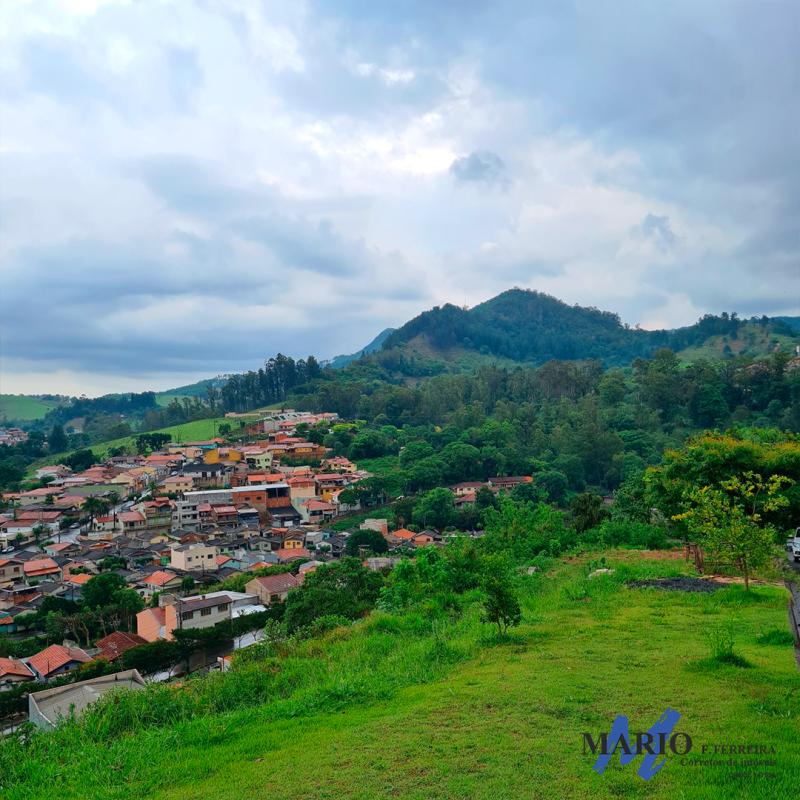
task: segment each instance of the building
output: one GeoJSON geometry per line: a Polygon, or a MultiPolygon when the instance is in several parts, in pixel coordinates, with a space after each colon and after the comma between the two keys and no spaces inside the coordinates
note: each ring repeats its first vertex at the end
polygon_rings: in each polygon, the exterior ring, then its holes
{"type": "Polygon", "coordinates": [[[289,592],[303,583],[300,579],[290,573],[257,577],[248,582],[245,586],[246,591],[258,597],[262,604],[268,605],[274,602],[281,602],[285,600],[289,592]]]}
{"type": "Polygon", "coordinates": [[[23,572],[23,562],[15,558],[0,558],[0,585],[9,584],[21,579],[23,572]]]}
{"type": "Polygon", "coordinates": [[[27,659],[27,664],[38,679],[45,681],[60,676],[77,668],[82,664],[91,661],[90,656],[80,648],[74,648],[54,644],[27,659]]]}
{"type": "Polygon", "coordinates": [[[170,567],[184,571],[200,571],[204,572],[217,570],[216,559],[219,554],[219,548],[199,542],[194,542],[171,548],[170,556],[170,567]]]}
{"type": "Polygon", "coordinates": [[[31,670],[23,661],[12,658],[0,658],[0,689],[8,688],[18,683],[29,680],[33,680],[35,676],[31,670]]]}
{"type": "Polygon", "coordinates": [[[126,651],[146,643],[145,639],[137,634],[121,631],[115,631],[96,642],[96,646],[100,649],[99,657],[104,659],[110,663],[115,661],[121,657],[126,651]]]}
{"type": "Polygon", "coordinates": [[[177,629],[189,630],[208,628],[245,613],[265,610],[263,606],[257,605],[258,595],[224,591],[201,595],[182,599],[172,594],[162,594],[159,598],[159,607],[146,609],[137,614],[137,634],[147,641],[155,641],[159,639],[173,639],[173,632],[177,629]]]}
{"type": "Polygon", "coordinates": [[[90,679],[33,693],[28,696],[28,706],[29,720],[40,729],[52,729],[63,720],[72,717],[79,717],[91,704],[112,690],[141,690],[146,685],[138,671],[134,669],[90,679]]]}

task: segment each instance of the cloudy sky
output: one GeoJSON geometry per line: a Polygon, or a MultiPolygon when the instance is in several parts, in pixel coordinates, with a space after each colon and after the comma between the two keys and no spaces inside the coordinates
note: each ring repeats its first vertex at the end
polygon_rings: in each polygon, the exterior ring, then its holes
{"type": "Polygon", "coordinates": [[[568,301],[616,311],[629,323],[652,327],[686,325],[705,312],[800,314],[800,76],[800,5],[793,0],[539,1],[509,3],[402,1],[114,0],[3,0],[0,4],[0,266],[1,392],[100,392],[174,386],[218,373],[251,368],[275,352],[324,357],[356,350],[382,329],[443,301],[472,305],[514,285],[539,289],[568,301]]]}

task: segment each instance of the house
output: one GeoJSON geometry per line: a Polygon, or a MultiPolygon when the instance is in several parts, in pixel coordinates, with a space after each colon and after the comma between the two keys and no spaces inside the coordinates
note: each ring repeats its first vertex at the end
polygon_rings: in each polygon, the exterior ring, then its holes
{"type": "Polygon", "coordinates": [[[457,498],[466,495],[470,494],[474,496],[478,489],[486,485],[484,483],[477,481],[466,481],[454,485],[449,488],[457,498]]]}
{"type": "Polygon", "coordinates": [[[28,696],[28,712],[29,720],[40,729],[48,730],[54,728],[63,720],[72,717],[78,717],[93,703],[111,690],[139,690],[145,687],[145,682],[137,670],[133,669],[108,675],[101,676],[33,693],[28,696]]]}
{"type": "Polygon", "coordinates": [[[27,663],[38,679],[45,681],[71,671],[91,660],[90,656],[81,649],[54,644],[27,659],[27,663]]]}
{"type": "Polygon", "coordinates": [[[23,568],[25,576],[28,581],[35,580],[39,581],[45,578],[53,580],[61,580],[63,576],[61,568],[52,558],[44,558],[40,559],[34,559],[24,563],[23,568]]]}
{"type": "Polygon", "coordinates": [[[39,480],[50,478],[62,478],[72,473],[72,470],[68,467],[62,464],[39,467],[35,472],[36,479],[39,480]]]}
{"type": "Polygon", "coordinates": [[[29,680],[33,680],[35,676],[31,670],[23,661],[12,658],[0,658],[0,691],[4,688],[8,688],[18,683],[29,680]]]}
{"type": "Polygon", "coordinates": [[[144,586],[141,592],[145,597],[149,597],[156,592],[167,591],[174,591],[180,589],[182,582],[182,578],[171,571],[157,570],[146,577],[143,582],[144,586]]]}
{"type": "Polygon", "coordinates": [[[4,558],[0,557],[0,585],[8,584],[18,580],[23,576],[23,562],[15,558],[4,558]]]}
{"type": "Polygon", "coordinates": [[[194,487],[194,480],[192,474],[178,474],[168,476],[162,481],[161,485],[165,492],[171,494],[180,494],[184,492],[191,491],[194,487]]]}
{"type": "Polygon", "coordinates": [[[172,594],[162,594],[159,598],[159,608],[145,609],[137,614],[137,634],[147,641],[154,641],[158,639],[172,639],[174,629],[195,629],[208,628],[242,614],[265,610],[263,606],[257,604],[258,597],[254,594],[222,591],[182,599],[172,594]]]}
{"type": "Polygon", "coordinates": [[[510,491],[520,484],[525,483],[531,483],[533,480],[532,476],[498,476],[487,479],[489,486],[497,490],[510,491]]]}
{"type": "Polygon", "coordinates": [[[294,506],[300,514],[304,523],[313,524],[322,524],[334,518],[337,513],[337,506],[333,503],[311,498],[294,504],[294,506]]]}
{"type": "Polygon", "coordinates": [[[261,603],[268,605],[274,602],[284,601],[291,590],[301,585],[302,581],[290,573],[257,577],[248,582],[245,586],[247,592],[257,596],[261,603]]]}
{"type": "Polygon", "coordinates": [[[200,542],[196,542],[172,547],[170,554],[170,567],[184,571],[214,571],[216,567],[216,559],[219,554],[219,548],[215,546],[210,546],[200,542]]]}
{"type": "Polygon", "coordinates": [[[298,548],[283,548],[273,551],[275,556],[278,558],[281,563],[288,563],[295,560],[302,559],[307,559],[311,558],[311,552],[304,547],[298,548]]]}
{"type": "Polygon", "coordinates": [[[146,643],[145,639],[137,634],[121,631],[115,631],[110,634],[97,641],[96,645],[100,650],[99,656],[109,662],[112,662],[120,658],[124,652],[138,646],[146,643]]]}

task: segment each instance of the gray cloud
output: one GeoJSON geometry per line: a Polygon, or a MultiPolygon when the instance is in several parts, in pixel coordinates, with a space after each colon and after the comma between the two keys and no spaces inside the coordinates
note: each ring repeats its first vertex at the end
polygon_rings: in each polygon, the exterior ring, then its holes
{"type": "Polygon", "coordinates": [[[800,160],[793,158],[800,108],[797,99],[799,5],[741,2],[721,8],[713,2],[563,4],[510,1],[449,4],[422,2],[281,4],[265,12],[259,3],[107,4],[93,13],[71,14],[67,5],[35,1],[9,10],[0,5],[0,27],[7,31],[0,71],[0,114],[4,123],[0,189],[2,312],[5,357],[27,370],[68,368],[107,375],[208,374],[251,366],[278,349],[298,355],[355,351],[386,325],[395,325],[437,302],[478,302],[518,282],[565,298],[621,312],[628,323],[685,324],[704,311],[799,313],[800,160]],[[34,303],[45,319],[31,321],[34,303]]]}
{"type": "Polygon", "coordinates": [[[457,181],[464,182],[476,182],[491,185],[507,186],[510,182],[504,161],[495,153],[483,150],[470,153],[469,155],[460,157],[453,161],[450,167],[450,172],[457,181]]]}

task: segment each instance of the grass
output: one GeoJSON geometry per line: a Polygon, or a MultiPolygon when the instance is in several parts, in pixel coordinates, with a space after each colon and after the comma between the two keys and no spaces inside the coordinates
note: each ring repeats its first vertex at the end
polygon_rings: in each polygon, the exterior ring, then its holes
{"type": "Polygon", "coordinates": [[[770,332],[762,326],[749,323],[744,326],[735,339],[728,336],[713,336],[697,346],[690,347],[678,352],[679,359],[686,363],[691,363],[702,359],[719,360],[735,355],[747,356],[756,358],[766,356],[774,352],[775,343],[779,344],[783,352],[793,353],[795,346],[798,342],[798,338],[770,332]]]}
{"type": "MultiPolygon", "coordinates": [[[[236,431],[236,420],[230,420],[223,417],[217,417],[192,421],[147,432],[148,433],[168,433],[172,435],[172,441],[176,442],[199,441],[211,439],[218,435],[219,425],[226,422],[231,425],[232,431],[236,431]]],[[[105,458],[110,450],[117,447],[135,448],[135,434],[130,436],[102,442],[91,445],[90,448],[98,459],[105,458]]],[[[31,473],[38,467],[44,464],[57,463],[70,454],[66,453],[52,454],[33,463],[29,469],[31,473]]]]}
{"type": "Polygon", "coordinates": [[[626,588],[630,579],[673,575],[685,568],[681,561],[646,560],[633,551],[607,554],[614,574],[588,579],[585,561],[560,562],[549,572],[522,577],[523,623],[507,640],[496,640],[471,606],[458,621],[448,622],[421,614],[376,614],[356,625],[300,644],[283,658],[188,689],[193,702],[164,702],[162,696],[188,691],[161,687],[133,702],[119,697],[116,717],[101,707],[84,725],[68,724],[52,735],[35,737],[27,750],[13,742],[0,745],[0,795],[6,800],[50,800],[55,786],[61,799],[238,800],[242,798],[413,798],[421,800],[513,798],[770,798],[795,796],[800,770],[796,757],[797,708],[800,686],[791,645],[765,642],[763,633],[785,625],[785,593],[781,587],[759,586],[747,597],[739,585],[708,595],[626,588]],[[695,748],[688,757],[670,756],[664,769],[649,783],[635,776],[636,763],[623,767],[615,759],[602,776],[592,771],[594,756],[582,754],[582,732],[607,731],[617,713],[628,714],[632,730],[647,729],[669,705],[682,713],[678,728],[692,735],[695,748]],[[725,766],[689,766],[704,745],[724,744],[774,745],[776,765],[768,780],[762,772],[725,766]],[[709,650],[706,629],[733,621],[738,649],[751,665],[747,670],[722,663],[705,666],[709,650]]]}
{"type": "Polygon", "coordinates": [[[22,422],[42,419],[47,413],[59,404],[54,400],[44,400],[34,396],[3,394],[0,397],[0,420],[11,422],[22,422]]]}

